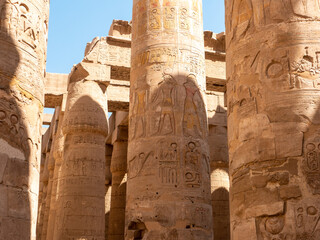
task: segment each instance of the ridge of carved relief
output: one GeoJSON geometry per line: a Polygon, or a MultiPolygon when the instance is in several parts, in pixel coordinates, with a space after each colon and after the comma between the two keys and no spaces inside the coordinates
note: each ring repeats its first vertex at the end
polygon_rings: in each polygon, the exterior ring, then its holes
{"type": "MultiPolygon", "coordinates": [[[[20,43],[24,44],[33,49],[36,49],[40,43],[44,44],[46,42],[48,30],[48,16],[39,14],[42,9],[39,9],[30,2],[26,1],[22,1],[6,0],[0,7],[1,8],[0,25],[0,32],[8,34],[15,38],[17,38],[20,43]]],[[[48,3],[43,4],[39,5],[43,7],[48,3]]]]}
{"type": "Polygon", "coordinates": [[[202,127],[207,125],[206,114],[206,109],[203,102],[203,98],[196,81],[196,77],[192,74],[187,76],[182,84],[179,84],[175,78],[168,74],[163,74],[163,81],[160,81],[155,91],[150,95],[151,88],[146,86],[142,88],[138,88],[139,80],[132,84],[137,88],[132,92],[130,102],[132,102],[131,108],[132,109],[129,121],[131,125],[136,127],[130,128],[129,139],[136,139],[148,136],[163,136],[174,135],[182,131],[185,137],[191,137],[202,138],[207,136],[208,130],[202,127]],[[179,117],[183,111],[182,118],[182,124],[178,124],[179,117]],[[178,96],[182,95],[184,99],[184,102],[178,101],[178,96]],[[183,130],[177,128],[179,127],[183,130]]]}

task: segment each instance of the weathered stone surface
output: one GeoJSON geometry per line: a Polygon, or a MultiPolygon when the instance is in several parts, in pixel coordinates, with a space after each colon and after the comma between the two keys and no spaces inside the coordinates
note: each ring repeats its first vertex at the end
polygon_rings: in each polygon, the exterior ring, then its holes
{"type": "Polygon", "coordinates": [[[78,239],[83,238],[103,240],[105,236],[105,198],[105,140],[108,133],[106,91],[108,82],[104,74],[106,70],[106,66],[86,63],[81,63],[74,68],[69,78],[70,82],[68,89],[68,98],[62,126],[65,140],[64,142],[63,159],[61,166],[61,172],[57,182],[58,186],[57,195],[59,195],[59,200],[56,206],[56,216],[53,240],[66,240],[72,238],[78,239]],[[94,76],[89,76],[87,72],[94,72],[94,76]]]}
{"type": "MultiPolygon", "coordinates": [[[[41,118],[44,102],[44,81],[49,9],[49,1],[28,0],[24,1],[16,1],[0,0],[0,163],[0,188],[6,187],[7,201],[7,209],[6,214],[0,216],[0,239],[21,239],[36,240],[37,203],[38,191],[40,156],[41,118]]],[[[1,196],[3,202],[5,197],[1,196]]]]}
{"type": "MultiPolygon", "coordinates": [[[[110,169],[112,156],[113,149],[112,145],[108,144],[106,144],[106,152],[105,150],[106,158],[106,177],[105,186],[106,190],[105,197],[105,240],[109,240],[108,236],[109,230],[109,221],[111,205],[111,201],[112,195],[111,197],[112,189],[112,174],[110,169]]],[[[110,125],[110,118],[109,120],[109,127],[110,125]]],[[[110,126],[109,128],[109,134],[110,132],[110,126]]],[[[124,227],[123,230],[124,232],[124,227]]]]}
{"type": "Polygon", "coordinates": [[[109,36],[117,37],[122,38],[131,39],[132,28],[131,23],[127,22],[128,21],[118,20],[113,20],[112,24],[111,24],[109,32],[109,36]]]}
{"type": "Polygon", "coordinates": [[[113,145],[113,150],[111,162],[112,182],[111,203],[109,219],[108,240],[124,240],[125,218],[126,196],[127,174],[127,155],[128,143],[125,141],[116,141],[113,145]]]}
{"type": "Polygon", "coordinates": [[[226,2],[227,93],[228,100],[228,132],[231,186],[230,193],[231,229],[232,239],[255,239],[259,240],[272,239],[319,239],[319,223],[313,224],[313,230],[304,218],[308,215],[317,216],[320,205],[318,201],[319,187],[319,118],[320,94],[318,82],[320,78],[319,45],[320,27],[319,17],[320,11],[319,1],[314,0],[298,1],[253,1],[231,0],[226,2]]]}
{"type": "MultiPolygon", "coordinates": [[[[102,64],[111,66],[110,77],[110,84],[107,90],[108,98],[108,107],[111,112],[118,111],[128,111],[129,107],[130,76],[131,40],[131,26],[128,22],[120,20],[114,20],[109,32],[109,36],[101,38],[97,37],[87,44],[84,61],[86,62],[102,64]]],[[[226,91],[225,54],[224,33],[217,34],[207,31],[204,34],[205,47],[206,85],[208,91],[217,91],[222,93],[226,91]]],[[[45,107],[52,107],[59,106],[62,101],[63,94],[67,92],[68,74],[47,73],[45,81],[45,107]]]]}
{"type": "Polygon", "coordinates": [[[132,41],[132,48],[129,123],[128,170],[126,217],[126,232],[125,239],[196,239],[203,240],[212,239],[212,212],[210,192],[210,174],[209,151],[207,140],[208,135],[206,110],[204,97],[206,88],[204,46],[202,32],[202,26],[201,1],[153,1],[134,0],[133,4],[132,41]]]}

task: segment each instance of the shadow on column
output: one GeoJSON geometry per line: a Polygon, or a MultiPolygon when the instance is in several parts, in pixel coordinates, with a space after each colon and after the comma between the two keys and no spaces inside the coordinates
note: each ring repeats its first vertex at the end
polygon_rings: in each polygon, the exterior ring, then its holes
{"type": "MultiPolygon", "coordinates": [[[[67,104],[63,126],[63,131],[65,135],[64,156],[61,168],[61,176],[58,183],[58,192],[57,219],[53,239],[57,240],[74,239],[104,239],[105,235],[105,155],[105,140],[108,130],[106,110],[102,105],[105,101],[104,97],[106,86],[97,82],[83,80],[75,81],[69,87],[67,104]]],[[[77,72],[72,77],[77,78],[77,72]]]]}
{"type": "Polygon", "coordinates": [[[215,115],[209,119],[210,124],[209,127],[209,136],[208,138],[210,150],[211,181],[211,194],[212,206],[214,237],[215,240],[230,240],[230,223],[229,200],[229,172],[228,174],[229,163],[226,119],[227,116],[224,108],[218,105],[215,111],[215,115]]]}
{"type": "Polygon", "coordinates": [[[212,192],[212,199],[213,215],[214,237],[215,240],[229,240],[230,238],[230,227],[229,220],[230,222],[229,211],[229,191],[225,188],[221,187],[212,192]]]}
{"type": "Polygon", "coordinates": [[[20,89],[12,87],[17,83],[16,72],[21,60],[14,38],[17,38],[18,24],[14,14],[19,12],[11,3],[4,1],[0,1],[0,239],[8,239],[31,240],[31,227],[32,223],[30,206],[31,202],[30,195],[30,190],[34,190],[36,195],[37,188],[32,188],[34,183],[30,182],[30,168],[34,168],[31,161],[35,156],[32,152],[31,130],[27,128],[27,122],[21,108],[27,103],[18,100],[22,96],[18,96],[20,89]]]}

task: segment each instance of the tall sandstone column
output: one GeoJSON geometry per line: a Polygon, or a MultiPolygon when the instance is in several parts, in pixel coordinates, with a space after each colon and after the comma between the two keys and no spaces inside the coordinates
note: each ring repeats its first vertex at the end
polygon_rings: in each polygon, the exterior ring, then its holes
{"type": "Polygon", "coordinates": [[[127,174],[127,157],[128,141],[117,141],[113,143],[113,150],[111,162],[112,181],[111,202],[110,212],[109,219],[109,229],[108,240],[124,240],[125,218],[126,196],[127,174]]]}
{"type": "Polygon", "coordinates": [[[63,124],[64,110],[64,106],[61,107],[63,108],[56,108],[56,111],[59,111],[58,115],[59,113],[58,123],[56,123],[57,131],[54,137],[52,149],[53,153],[54,161],[55,166],[54,167],[53,179],[50,204],[48,224],[46,238],[46,240],[52,240],[54,235],[54,228],[56,220],[57,210],[57,205],[59,200],[57,192],[58,190],[58,184],[59,178],[61,174],[61,167],[63,160],[64,140],[63,129],[62,131],[63,124]]]}
{"type": "Polygon", "coordinates": [[[107,98],[106,94],[107,82],[102,79],[108,77],[107,66],[85,63],[83,62],[75,66],[69,77],[68,95],[66,109],[63,121],[63,131],[65,138],[63,154],[63,158],[61,166],[61,172],[58,178],[56,212],[56,218],[53,240],[86,239],[104,240],[105,236],[105,170],[105,140],[108,133],[107,116],[107,98]]]}
{"type": "Polygon", "coordinates": [[[210,201],[210,174],[206,107],[204,101],[204,92],[206,87],[202,16],[202,0],[133,0],[133,21],[130,106],[129,118],[128,175],[126,215],[126,240],[139,239],[172,239],[183,240],[194,239],[205,240],[212,239],[212,209],[210,201]]]}
{"type": "Polygon", "coordinates": [[[112,176],[111,171],[110,169],[112,156],[113,148],[111,144],[106,144],[105,152],[106,166],[105,186],[105,240],[110,240],[108,239],[109,225],[110,211],[111,207],[111,203],[112,183],[112,176]]]}
{"type": "Polygon", "coordinates": [[[227,59],[228,131],[229,139],[231,188],[230,192],[232,240],[242,239],[259,240],[284,239],[289,240],[320,239],[320,99],[320,2],[316,0],[268,0],[226,0],[227,59]]]}
{"type": "Polygon", "coordinates": [[[37,201],[38,203],[40,160],[41,118],[44,100],[44,80],[49,10],[49,0],[32,0],[18,1],[0,0],[0,239],[36,239],[37,201]]]}

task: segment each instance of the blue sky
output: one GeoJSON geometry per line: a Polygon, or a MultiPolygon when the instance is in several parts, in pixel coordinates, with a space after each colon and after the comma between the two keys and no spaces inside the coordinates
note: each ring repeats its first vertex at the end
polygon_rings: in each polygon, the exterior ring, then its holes
{"type": "MultiPolygon", "coordinates": [[[[73,65],[78,63],[82,60],[86,44],[92,40],[95,36],[107,36],[111,24],[113,19],[131,20],[132,0],[51,0],[50,5],[49,35],[47,59],[47,72],[62,73],[69,73],[73,65]]],[[[218,33],[224,31],[224,0],[203,0],[204,22],[204,29],[218,33]]]]}

